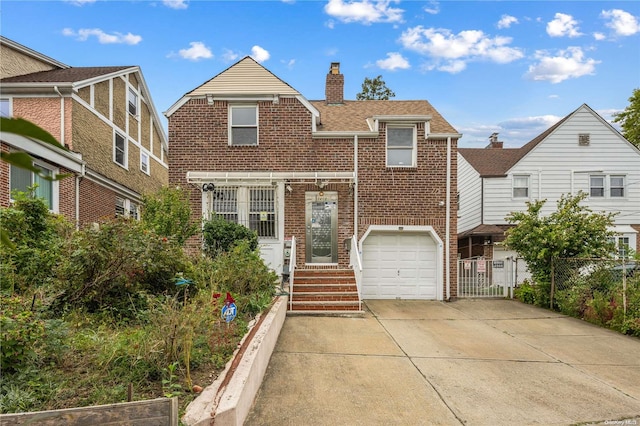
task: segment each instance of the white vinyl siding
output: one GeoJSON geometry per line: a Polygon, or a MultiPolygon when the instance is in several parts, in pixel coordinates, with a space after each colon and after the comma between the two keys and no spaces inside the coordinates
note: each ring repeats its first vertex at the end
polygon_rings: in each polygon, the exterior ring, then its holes
{"type": "Polygon", "coordinates": [[[461,154],[458,154],[458,189],[459,193],[458,218],[458,228],[457,232],[460,233],[473,228],[481,223],[482,180],[479,174],[464,158],[461,154]]]}
{"type": "MultiPolygon", "coordinates": [[[[615,218],[616,224],[640,224],[640,171],[640,152],[585,107],[579,109],[535,148],[510,169],[506,177],[484,178],[483,212],[485,224],[507,224],[505,218],[511,211],[526,211],[525,199],[513,199],[512,176],[526,174],[530,176],[530,199],[548,199],[540,213],[546,215],[556,209],[557,200],[564,194],[584,192],[590,195],[591,185],[590,176],[625,176],[624,196],[611,196],[606,186],[611,184],[610,179],[605,179],[605,197],[591,197],[583,203],[595,211],[620,212],[615,218]],[[590,142],[589,146],[579,146],[576,141],[578,133],[590,133],[590,142]]],[[[619,194],[616,184],[620,182],[614,180],[614,194],[619,194]]]]}

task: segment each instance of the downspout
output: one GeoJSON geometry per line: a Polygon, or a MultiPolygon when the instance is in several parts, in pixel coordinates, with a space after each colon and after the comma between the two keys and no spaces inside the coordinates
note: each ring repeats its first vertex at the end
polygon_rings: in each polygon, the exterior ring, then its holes
{"type": "Polygon", "coordinates": [[[354,180],[353,184],[354,208],[354,236],[356,237],[356,241],[358,241],[358,179],[358,135],[354,135],[354,180]]]}
{"type": "Polygon", "coordinates": [[[447,173],[446,182],[446,224],[445,247],[445,257],[446,279],[446,300],[449,301],[451,296],[450,286],[451,282],[450,271],[450,220],[451,207],[450,204],[451,200],[451,196],[450,192],[451,188],[451,139],[450,135],[447,139],[447,164],[446,175],[447,173]]]}
{"type": "Polygon", "coordinates": [[[54,86],[54,91],[59,95],[61,99],[61,103],[60,105],[61,109],[60,114],[60,123],[61,127],[60,134],[60,141],[61,145],[65,146],[65,119],[64,98],[60,91],[59,92],[58,86],[54,86]]]}
{"type": "Polygon", "coordinates": [[[85,175],[85,171],[86,165],[82,163],[81,170],[81,174],[76,176],[75,183],[75,214],[76,230],[79,230],[80,226],[80,183],[85,175]]]}

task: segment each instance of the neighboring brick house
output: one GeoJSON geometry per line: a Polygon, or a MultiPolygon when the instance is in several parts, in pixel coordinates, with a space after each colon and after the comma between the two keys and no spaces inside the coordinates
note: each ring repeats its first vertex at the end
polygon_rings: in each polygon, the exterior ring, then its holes
{"type": "Polygon", "coordinates": [[[69,173],[73,175],[58,182],[48,182],[31,173],[4,163],[0,164],[0,206],[9,206],[11,189],[23,190],[34,183],[39,183],[38,194],[48,202],[50,209],[80,224],[94,222],[120,214],[137,217],[141,196],[168,184],[167,139],[140,68],[136,66],[84,67],[70,67],[8,39],[0,37],[1,72],[0,77],[0,103],[2,115],[23,118],[43,127],[70,151],[65,151],[28,138],[20,138],[2,132],[2,151],[21,150],[31,154],[36,164],[48,174],[69,173]]]}
{"type": "Polygon", "coordinates": [[[555,210],[558,199],[565,194],[576,194],[580,191],[587,192],[588,198],[582,203],[595,212],[617,213],[613,230],[617,232],[616,243],[620,246],[626,245],[640,251],[640,151],[607,122],[587,105],[584,104],[541,134],[520,148],[504,148],[496,134],[492,135],[489,145],[483,149],[459,148],[458,153],[458,179],[459,201],[458,228],[458,249],[462,258],[479,258],[499,260],[514,259],[518,255],[506,249],[502,243],[505,231],[510,226],[505,218],[511,211],[526,211],[526,201],[547,199],[546,203],[541,213],[546,215],[555,210]]]}
{"type": "MultiPolygon", "coordinates": [[[[460,134],[426,101],[344,101],[344,77],[339,70],[339,63],[333,63],[326,78],[326,100],[312,102],[251,58],[246,57],[184,96],[165,113],[169,121],[170,159],[169,179],[171,184],[188,188],[195,219],[208,218],[214,213],[258,231],[263,259],[279,274],[288,271],[285,244],[295,238],[296,277],[301,277],[306,270],[345,269],[357,263],[356,253],[361,254],[362,276],[357,273],[362,298],[447,299],[456,295],[456,146],[460,134]]],[[[194,239],[190,242],[196,247],[201,241],[194,239]]],[[[303,309],[315,309],[307,303],[303,309]]]]}

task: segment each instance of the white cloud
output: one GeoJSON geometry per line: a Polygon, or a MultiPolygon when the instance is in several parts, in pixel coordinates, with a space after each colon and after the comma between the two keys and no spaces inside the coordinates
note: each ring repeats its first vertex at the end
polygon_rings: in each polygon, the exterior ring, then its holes
{"type": "Polygon", "coordinates": [[[270,53],[266,50],[263,48],[257,45],[256,45],[252,47],[251,52],[251,57],[259,63],[266,61],[270,58],[270,53]]]}
{"type": "Polygon", "coordinates": [[[546,32],[552,37],[560,37],[567,36],[572,38],[577,37],[583,34],[579,32],[578,23],[571,15],[560,13],[556,13],[554,18],[555,19],[547,23],[546,32]]]}
{"type": "Polygon", "coordinates": [[[629,36],[640,32],[640,24],[635,16],[625,11],[618,9],[611,9],[613,10],[602,11],[600,17],[609,20],[605,25],[613,30],[616,35],[621,36],[629,36]]]}
{"type": "Polygon", "coordinates": [[[600,41],[604,40],[606,38],[605,34],[599,32],[595,32],[594,34],[593,32],[593,36],[595,40],[600,41]]]}
{"type": "Polygon", "coordinates": [[[82,6],[86,4],[90,4],[96,2],[96,0],[63,0],[67,3],[69,3],[76,6],[82,6]]]}
{"type": "Polygon", "coordinates": [[[168,7],[174,9],[186,9],[188,6],[188,2],[185,0],[162,0],[163,4],[168,7]]]}
{"type": "Polygon", "coordinates": [[[561,82],[568,79],[581,77],[585,75],[593,75],[595,72],[595,65],[601,62],[591,58],[585,58],[581,47],[570,47],[565,50],[560,50],[556,56],[550,56],[546,51],[540,51],[536,52],[536,58],[539,62],[529,67],[526,76],[536,81],[549,81],[554,84],[561,82]]]}
{"type": "Polygon", "coordinates": [[[387,58],[376,61],[376,64],[379,68],[387,70],[394,71],[398,69],[407,69],[411,67],[407,59],[403,57],[400,53],[395,52],[387,53],[387,58]]]}
{"type": "Polygon", "coordinates": [[[329,0],[324,9],[327,14],[345,23],[358,22],[367,25],[374,23],[387,22],[402,22],[402,15],[404,10],[397,8],[390,7],[391,0],[370,0],[354,1],[334,0],[329,0]]]}
{"type": "Polygon", "coordinates": [[[241,54],[231,51],[233,50],[228,49],[224,49],[224,53],[222,55],[222,60],[228,63],[230,62],[234,62],[240,55],[241,54]]]}
{"type": "Polygon", "coordinates": [[[191,42],[189,43],[191,47],[187,49],[179,49],[179,56],[185,59],[193,61],[198,61],[202,59],[208,59],[214,57],[211,51],[204,43],[197,41],[199,42],[191,42]]]}
{"type": "Polygon", "coordinates": [[[400,41],[404,48],[415,51],[426,56],[430,56],[435,62],[433,67],[445,72],[461,72],[469,61],[486,60],[498,63],[508,63],[523,57],[523,53],[520,49],[507,46],[513,40],[508,37],[498,37],[491,38],[479,30],[468,30],[455,34],[446,29],[425,28],[420,26],[409,29],[402,33],[400,41]]]}
{"type": "Polygon", "coordinates": [[[547,97],[550,99],[559,99],[560,97],[560,96],[556,94],[552,94],[547,97]]]}
{"type": "Polygon", "coordinates": [[[440,11],[439,5],[438,1],[433,1],[433,0],[429,2],[429,5],[424,7],[423,10],[428,13],[434,15],[439,13],[440,11]]]}
{"type": "Polygon", "coordinates": [[[288,69],[293,69],[294,66],[296,61],[295,59],[291,59],[289,60],[281,60],[280,62],[285,65],[288,69]]]}
{"type": "Polygon", "coordinates": [[[100,44],[123,44],[136,45],[142,41],[142,37],[131,33],[124,34],[117,32],[110,34],[105,33],[102,29],[80,29],[76,31],[70,28],[64,28],[61,33],[66,36],[76,37],[77,40],[82,41],[86,41],[90,36],[95,36],[100,44]]]}
{"type": "Polygon", "coordinates": [[[519,23],[518,19],[515,17],[508,15],[504,14],[498,22],[497,24],[497,28],[501,29],[506,28],[510,28],[511,25],[519,23]]]}

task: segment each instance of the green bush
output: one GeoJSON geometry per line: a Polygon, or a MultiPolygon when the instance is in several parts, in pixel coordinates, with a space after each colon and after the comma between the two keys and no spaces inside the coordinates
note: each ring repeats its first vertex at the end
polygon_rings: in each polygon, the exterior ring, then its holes
{"type": "Polygon", "coordinates": [[[155,232],[159,236],[168,238],[176,242],[182,246],[187,239],[196,234],[198,230],[197,224],[191,222],[191,211],[188,196],[179,188],[172,188],[164,187],[157,192],[144,196],[141,218],[144,227],[155,232]]]}
{"type": "Polygon", "coordinates": [[[27,365],[37,360],[38,347],[42,345],[42,341],[46,334],[45,321],[30,309],[30,301],[26,301],[18,296],[7,297],[0,295],[0,331],[2,338],[2,343],[0,347],[1,358],[0,363],[3,372],[15,372],[27,365]]]}
{"type": "Polygon", "coordinates": [[[65,261],[60,264],[56,271],[58,280],[56,304],[56,308],[81,308],[91,313],[100,312],[111,313],[118,319],[133,319],[140,310],[148,309],[147,294],[172,293],[175,289],[174,277],[191,267],[180,246],[172,243],[165,237],[160,237],[151,231],[144,229],[139,222],[119,219],[114,221],[101,224],[97,229],[90,227],[77,232],[65,247],[65,261]]]}
{"type": "Polygon", "coordinates": [[[205,251],[209,256],[215,257],[220,253],[229,251],[240,241],[247,241],[248,247],[252,251],[257,249],[258,245],[258,238],[256,233],[243,225],[226,221],[223,217],[216,215],[210,220],[204,222],[203,231],[203,236],[205,251]]]}
{"type": "Polygon", "coordinates": [[[514,292],[515,298],[519,300],[524,303],[531,304],[535,304],[535,289],[531,282],[526,280],[516,288],[514,292]]]}

